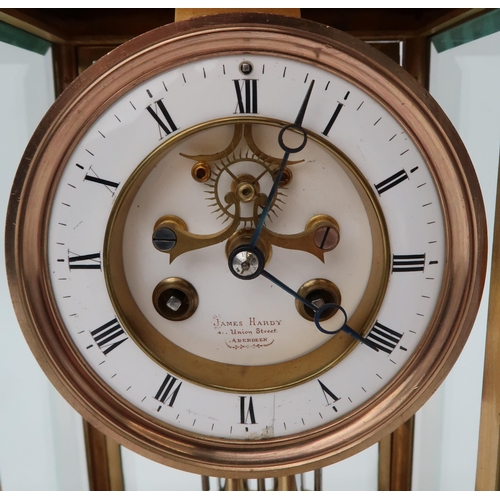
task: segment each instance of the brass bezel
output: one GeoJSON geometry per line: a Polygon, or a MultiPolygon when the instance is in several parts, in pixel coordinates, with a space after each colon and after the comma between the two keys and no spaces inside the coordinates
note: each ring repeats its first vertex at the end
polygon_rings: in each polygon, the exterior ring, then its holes
{"type": "Polygon", "coordinates": [[[9,286],[17,316],[30,347],[52,383],[87,420],[130,449],[161,463],[197,473],[235,477],[262,477],[285,475],[317,468],[348,457],[375,443],[410,417],[430,396],[444,379],[458,357],[467,339],[479,306],[486,270],[486,220],[479,184],[465,148],[449,120],[428,93],[398,66],[362,42],[326,26],[303,20],[270,15],[244,14],[225,14],[177,23],[154,30],[124,44],[93,65],[67,89],[43,119],[26,150],[15,178],[8,210],[6,232],[6,255],[9,286]],[[288,437],[249,442],[207,438],[167,426],[131,406],[109,389],[87,365],[70,340],[53,300],[47,266],[47,227],[53,195],[63,169],[74,147],[102,110],[139,83],[176,65],[208,56],[249,52],[275,55],[297,59],[339,75],[373,96],[396,118],[418,147],[433,174],[445,216],[447,247],[445,276],[440,298],[424,338],[410,360],[384,389],[352,413],[323,427],[288,437]]]}

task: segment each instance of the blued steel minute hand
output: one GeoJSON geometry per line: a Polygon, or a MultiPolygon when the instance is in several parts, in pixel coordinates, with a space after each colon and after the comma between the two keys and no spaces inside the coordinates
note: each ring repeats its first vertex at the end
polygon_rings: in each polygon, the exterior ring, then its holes
{"type": "Polygon", "coordinates": [[[303,297],[272,275],[263,269],[260,274],[307,306],[314,311],[314,321],[317,328],[323,333],[332,335],[337,333],[343,331],[360,342],[377,351],[379,350],[376,344],[370,340],[362,336],[352,329],[347,323],[347,314],[344,309],[339,304],[331,303],[326,303],[319,307],[318,307],[303,297]],[[322,327],[320,323],[321,314],[329,309],[335,309],[341,312],[344,317],[344,320],[341,327],[335,330],[327,330],[322,327]]]}
{"type": "Polygon", "coordinates": [[[312,80],[303,101],[294,123],[286,126],[281,129],[278,138],[279,145],[283,149],[284,153],[280,166],[264,207],[249,245],[250,249],[255,249],[256,245],[275,196],[284,170],[289,158],[290,154],[300,152],[305,146],[307,142],[307,132],[302,128],[302,124],[309,101],[315,81],[312,80]],[[284,135],[289,130],[293,130],[302,134],[302,143],[295,147],[287,146],[284,141],[284,135]]]}

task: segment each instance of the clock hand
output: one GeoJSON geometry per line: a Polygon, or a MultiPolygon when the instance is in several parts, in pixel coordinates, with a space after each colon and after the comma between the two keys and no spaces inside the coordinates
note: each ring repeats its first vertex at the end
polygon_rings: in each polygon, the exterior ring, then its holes
{"type": "MultiPolygon", "coordinates": [[[[312,80],[294,122],[282,128],[278,137],[279,144],[284,153],[281,163],[263,209],[261,213],[250,243],[236,248],[229,256],[229,266],[232,273],[240,279],[253,279],[259,275],[262,275],[313,310],[315,314],[314,318],[315,324],[320,331],[327,334],[335,334],[342,330],[360,342],[377,351],[377,347],[374,343],[360,335],[347,325],[347,315],[344,309],[338,304],[328,303],[319,308],[301,296],[269,273],[264,268],[265,260],[263,254],[256,246],[259,237],[264,228],[264,223],[271,207],[290,154],[300,152],[305,146],[307,142],[307,132],[302,128],[302,124],[315,81],[312,80]],[[325,310],[335,308],[341,311],[344,316],[343,325],[339,329],[332,331],[325,330],[319,323],[321,315],[325,310]],[[289,130],[295,130],[302,134],[302,142],[299,146],[293,147],[287,146],[284,141],[284,134],[289,130]]],[[[267,235],[277,235],[266,230],[267,235]]]]}
{"type": "Polygon", "coordinates": [[[278,139],[280,147],[283,149],[284,153],[280,166],[278,170],[273,184],[268,196],[266,204],[263,210],[250,243],[250,248],[255,249],[259,237],[279,186],[283,172],[286,166],[291,153],[300,152],[305,146],[307,142],[307,132],[302,128],[302,124],[312,91],[315,81],[316,80],[312,80],[300,108],[294,123],[286,126],[281,129],[278,139]],[[303,137],[302,143],[296,147],[290,147],[285,144],[283,139],[286,131],[293,130],[300,132],[303,137]]]}
{"type": "MultiPolygon", "coordinates": [[[[256,157],[261,158],[265,160],[267,164],[274,165],[281,165],[281,158],[274,157],[266,154],[264,151],[259,148],[255,141],[253,136],[252,125],[251,123],[245,123],[243,130],[244,130],[243,134],[246,142],[251,151],[253,152],[256,157]]],[[[299,160],[295,161],[289,161],[288,165],[298,164],[304,162],[304,160],[299,160]]],[[[260,176],[255,180],[258,181],[260,176]]],[[[260,175],[263,175],[267,172],[262,172],[264,173],[260,175]]]]}
{"type": "Polygon", "coordinates": [[[347,314],[343,307],[338,304],[332,303],[326,303],[319,307],[318,307],[300,295],[264,269],[262,269],[260,274],[285,291],[314,311],[314,321],[317,328],[323,333],[332,335],[337,333],[343,331],[360,342],[377,351],[379,350],[376,344],[354,331],[347,323],[347,314]],[[345,318],[341,327],[335,330],[325,330],[320,324],[320,319],[322,314],[329,309],[336,309],[342,313],[345,318]]]}
{"type": "Polygon", "coordinates": [[[377,351],[379,350],[376,344],[354,331],[347,323],[347,314],[343,308],[338,304],[332,303],[326,303],[319,307],[307,300],[264,269],[265,260],[263,254],[257,247],[252,250],[246,245],[237,248],[229,255],[229,267],[232,273],[240,279],[249,280],[253,279],[260,275],[263,276],[314,311],[314,317],[315,325],[321,332],[332,335],[342,331],[348,334],[360,342],[377,351]],[[329,309],[339,309],[345,318],[341,327],[332,331],[324,329],[320,324],[321,315],[329,309]]]}

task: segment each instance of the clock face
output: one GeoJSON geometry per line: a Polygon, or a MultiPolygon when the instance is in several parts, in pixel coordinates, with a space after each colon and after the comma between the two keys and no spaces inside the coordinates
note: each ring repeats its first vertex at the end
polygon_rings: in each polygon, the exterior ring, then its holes
{"type": "MultiPolygon", "coordinates": [[[[293,434],[341,418],[378,392],[404,365],[420,342],[440,295],[446,243],[442,209],[435,183],[418,149],[401,125],[373,97],[333,74],[283,57],[244,53],[188,63],[147,80],[108,108],[79,142],[63,171],[50,214],[48,241],[48,264],[57,307],[78,350],[104,381],[130,403],[163,422],[209,436],[256,439],[293,434]],[[266,269],[295,290],[311,280],[325,280],[338,288],[348,319],[357,311],[363,315],[362,335],[375,341],[378,351],[358,343],[341,360],[323,359],[299,380],[285,369],[288,364],[300,364],[304,355],[327,349],[337,338],[320,332],[313,321],[300,315],[293,297],[262,276],[254,280],[238,280],[228,269],[227,239],[250,233],[255,227],[253,214],[259,198],[242,199],[232,204],[227,201],[229,192],[238,196],[238,185],[265,195],[270,192],[280,153],[278,141],[279,124],[293,121],[311,81],[315,82],[303,124],[312,136],[305,148],[290,159],[291,180],[279,189],[265,227],[278,235],[278,245],[270,244],[266,269]],[[229,227],[222,242],[172,256],[155,248],[153,238],[156,221],[170,214],[183,220],[195,245],[201,235],[209,236],[229,227]],[[339,244],[320,258],[307,251],[307,240],[293,249],[278,246],[291,235],[302,233],[309,219],[319,216],[334,218],[338,224],[339,244]],[[181,290],[174,282],[161,297],[153,297],[157,285],[176,278],[184,280],[199,300],[191,316],[178,320],[169,290],[181,290]],[[373,316],[373,303],[359,308],[373,267],[385,268],[369,301],[384,296],[373,316]],[[191,172],[197,163],[211,172],[202,183],[191,172]],[[368,210],[380,216],[372,232],[368,210]],[[270,377],[258,382],[246,367],[270,377]],[[209,366],[206,374],[190,367],[197,362],[209,366]],[[232,142],[236,130],[237,145],[220,155],[232,142]],[[332,147],[344,154],[346,161],[333,155],[332,147]],[[242,64],[254,69],[242,75],[242,64]],[[154,352],[156,346],[168,351],[161,355],[154,352]],[[272,371],[283,371],[273,379],[272,371]]],[[[339,329],[340,313],[323,323],[324,328],[339,329]]],[[[193,301],[188,290],[177,300],[193,301]]],[[[320,295],[321,281],[315,288],[320,295]]]]}
{"type": "MultiPolygon", "coordinates": [[[[475,275],[455,270],[457,260],[477,262],[476,249],[452,250],[456,236],[450,232],[451,222],[460,221],[459,236],[472,231],[467,219],[450,208],[462,195],[462,165],[450,151],[434,120],[409,87],[354,57],[342,45],[325,53],[319,63],[275,28],[279,43],[270,50],[270,33],[257,27],[242,27],[255,37],[254,47],[219,48],[220,40],[235,42],[230,30],[200,30],[208,45],[198,50],[181,39],[165,49],[160,42],[122,64],[111,64],[112,76],[105,76],[107,67],[92,69],[102,79],[68,105],[69,116],[86,115],[65,137],[43,197],[39,196],[42,209],[29,208],[35,218],[44,213],[41,236],[45,242],[40,272],[46,276],[46,301],[52,304],[49,322],[63,340],[58,341],[77,376],[63,376],[63,387],[86,385],[87,390],[69,389],[76,405],[93,409],[112,406],[105,418],[113,434],[156,459],[191,470],[235,470],[243,474],[276,467],[277,460],[264,458],[271,448],[283,450],[295,442],[286,467],[336,460],[359,449],[359,435],[367,446],[387,427],[387,415],[402,416],[416,408],[415,385],[426,391],[439,380],[465,341],[466,327],[457,326],[475,305],[458,306],[475,275]],[[153,452],[125,421],[146,426],[165,449],[153,452]],[[332,444],[348,434],[353,442],[332,451],[332,444]],[[259,266],[265,270],[253,279],[239,279],[259,266]],[[296,119],[304,102],[302,125],[289,127],[296,119]],[[188,460],[183,445],[198,448],[188,460]],[[218,455],[229,449],[234,453],[231,461],[218,455]],[[320,449],[320,457],[313,457],[312,448],[320,449]],[[97,90],[111,83],[102,96],[97,90]],[[399,392],[402,404],[393,403],[399,392]]],[[[303,33],[302,44],[315,46],[314,35],[303,33]]],[[[43,151],[49,159],[55,138],[49,138],[43,151]]],[[[71,119],[63,116],[61,130],[71,119]]]]}

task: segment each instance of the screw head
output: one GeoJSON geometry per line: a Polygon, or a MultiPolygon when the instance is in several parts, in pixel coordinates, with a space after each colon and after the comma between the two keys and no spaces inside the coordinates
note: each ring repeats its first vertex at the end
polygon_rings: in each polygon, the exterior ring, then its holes
{"type": "Polygon", "coordinates": [[[160,251],[165,252],[170,250],[175,247],[176,241],[176,237],[175,233],[172,229],[165,227],[159,227],[153,234],[152,241],[155,248],[160,251]]]}
{"type": "Polygon", "coordinates": [[[334,228],[329,226],[320,226],[316,231],[314,237],[314,241],[317,247],[326,251],[332,250],[338,245],[339,241],[339,235],[338,231],[334,228]]]}

